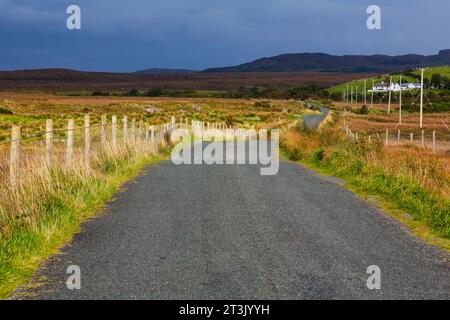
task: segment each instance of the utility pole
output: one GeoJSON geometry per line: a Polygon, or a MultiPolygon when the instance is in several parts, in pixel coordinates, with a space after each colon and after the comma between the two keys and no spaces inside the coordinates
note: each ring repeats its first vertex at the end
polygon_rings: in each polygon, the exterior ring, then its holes
{"type": "Polygon", "coordinates": [[[399,99],[399,124],[403,123],[402,122],[402,77],[400,74],[400,81],[399,79],[400,84],[399,99]]]}
{"type": "Polygon", "coordinates": [[[348,86],[346,87],[345,88],[345,103],[348,104],[348,94],[349,94],[348,90],[348,86]]]}
{"type": "Polygon", "coordinates": [[[390,80],[388,91],[389,92],[388,96],[389,94],[388,103],[388,108],[387,112],[389,116],[390,113],[391,103],[391,99],[392,91],[391,93],[392,81],[392,77],[391,75],[390,80]]]}
{"type": "Polygon", "coordinates": [[[371,99],[371,109],[373,108],[374,92],[374,80],[372,80],[372,84],[371,99]]]}
{"type": "Polygon", "coordinates": [[[424,70],[422,67],[421,72],[421,89],[420,106],[420,128],[423,128],[423,101],[424,77],[424,70]]]}
{"type": "Polygon", "coordinates": [[[364,80],[364,105],[367,105],[367,93],[366,80],[364,80]]]}

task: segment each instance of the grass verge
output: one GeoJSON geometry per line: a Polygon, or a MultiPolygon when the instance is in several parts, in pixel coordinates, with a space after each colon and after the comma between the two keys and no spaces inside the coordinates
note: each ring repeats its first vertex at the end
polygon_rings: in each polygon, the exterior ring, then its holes
{"type": "MultiPolygon", "coordinates": [[[[1,220],[5,231],[0,238],[0,299],[7,299],[15,289],[30,280],[34,273],[50,255],[58,253],[60,248],[70,242],[74,234],[80,231],[81,223],[99,212],[107,201],[119,190],[122,185],[140,173],[145,166],[156,163],[167,158],[168,154],[167,148],[158,153],[135,157],[123,157],[112,160],[102,161],[101,168],[96,169],[96,174],[88,175],[76,175],[72,173],[56,169],[49,172],[48,182],[53,186],[51,191],[41,197],[37,194],[26,192],[30,199],[21,199],[24,206],[19,210],[13,210],[17,213],[14,219],[5,219],[6,212],[0,212],[1,220]],[[32,212],[33,216],[27,213],[27,207],[33,208],[32,212]]],[[[41,191],[45,189],[35,183],[33,188],[41,191]]]]}
{"type": "Polygon", "coordinates": [[[415,234],[425,240],[450,251],[450,202],[449,198],[450,178],[448,167],[448,160],[445,156],[434,154],[427,150],[419,148],[385,148],[382,141],[373,141],[369,143],[363,137],[358,141],[347,139],[335,122],[323,130],[316,131],[298,127],[287,132],[282,136],[281,146],[285,156],[291,160],[300,162],[321,173],[338,177],[346,181],[348,188],[371,201],[411,228],[415,234]]]}

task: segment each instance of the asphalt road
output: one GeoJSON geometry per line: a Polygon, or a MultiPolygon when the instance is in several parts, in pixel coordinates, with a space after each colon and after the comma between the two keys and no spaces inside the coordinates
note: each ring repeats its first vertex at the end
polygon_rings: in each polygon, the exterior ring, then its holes
{"type": "Polygon", "coordinates": [[[261,177],[258,165],[173,165],[170,161],[148,168],[144,174],[125,187],[108,206],[107,213],[84,224],[82,233],[76,235],[71,245],[64,248],[62,254],[50,258],[45,267],[37,273],[36,279],[46,278],[44,285],[26,292],[26,297],[34,299],[383,299],[450,299],[450,267],[445,253],[414,238],[398,223],[372,205],[362,200],[340,185],[340,180],[321,176],[297,164],[282,162],[278,175],[261,177]],[[81,290],[69,290],[66,286],[68,265],[79,265],[81,272],[81,290]],[[378,265],[381,270],[381,290],[369,290],[365,283],[369,276],[366,272],[368,265],[378,265]]]}
{"type": "Polygon", "coordinates": [[[315,104],[319,109],[321,113],[322,114],[303,115],[302,118],[305,125],[309,127],[314,128],[318,127],[325,119],[330,111],[329,109],[323,106],[319,105],[315,104]]]}

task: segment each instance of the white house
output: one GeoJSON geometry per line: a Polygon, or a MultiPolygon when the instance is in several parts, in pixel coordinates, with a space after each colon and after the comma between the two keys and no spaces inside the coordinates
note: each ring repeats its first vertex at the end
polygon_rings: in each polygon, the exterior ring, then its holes
{"type": "Polygon", "coordinates": [[[402,83],[401,87],[399,83],[391,83],[389,86],[389,83],[382,82],[380,83],[375,83],[371,91],[370,89],[369,92],[386,92],[390,91],[397,92],[401,90],[411,90],[418,89],[422,88],[420,83],[402,83]]]}
{"type": "Polygon", "coordinates": [[[402,89],[403,89],[405,85],[406,89],[407,90],[421,89],[422,87],[423,86],[419,83],[405,83],[407,84],[402,85],[402,89]]]}

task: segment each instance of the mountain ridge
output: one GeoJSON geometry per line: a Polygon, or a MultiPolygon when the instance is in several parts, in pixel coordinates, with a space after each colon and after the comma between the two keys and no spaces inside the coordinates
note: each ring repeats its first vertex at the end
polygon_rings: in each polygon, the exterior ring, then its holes
{"type": "Polygon", "coordinates": [[[307,53],[293,53],[281,54],[276,56],[260,58],[253,61],[234,66],[205,69],[201,72],[208,73],[235,72],[297,72],[301,71],[330,72],[359,72],[364,73],[369,72],[384,73],[431,66],[450,65],[450,48],[444,50],[440,50],[438,54],[429,56],[416,54],[406,54],[393,56],[380,54],[370,55],[342,55],[340,56],[317,52],[307,53]]]}

